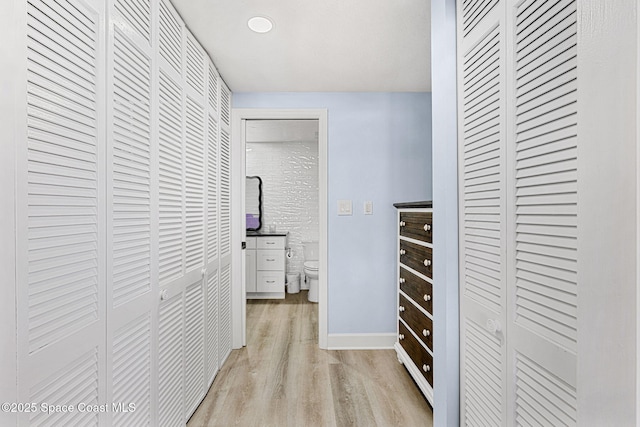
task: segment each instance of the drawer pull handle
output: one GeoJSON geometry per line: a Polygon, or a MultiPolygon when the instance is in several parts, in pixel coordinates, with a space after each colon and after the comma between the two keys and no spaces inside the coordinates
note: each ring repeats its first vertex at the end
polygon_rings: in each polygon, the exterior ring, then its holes
{"type": "Polygon", "coordinates": [[[406,254],[406,250],[404,249],[400,249],[400,255],[404,255],[406,254]]]}
{"type": "Polygon", "coordinates": [[[429,224],[425,224],[423,228],[425,232],[429,232],[431,229],[431,225],[429,224]]]}
{"type": "Polygon", "coordinates": [[[431,260],[429,259],[425,259],[423,263],[425,267],[429,267],[431,264],[431,260]]]}
{"type": "Polygon", "coordinates": [[[423,336],[427,337],[430,336],[430,330],[426,329],[423,329],[423,336]]]}
{"type": "Polygon", "coordinates": [[[266,261],[271,262],[275,261],[275,259],[266,259],[266,261]]]}
{"type": "Polygon", "coordinates": [[[404,338],[404,334],[399,334],[399,340],[404,340],[405,336],[404,338]]]}
{"type": "Polygon", "coordinates": [[[404,312],[405,311],[405,307],[403,306],[399,306],[399,310],[400,312],[404,312]]]}
{"type": "Polygon", "coordinates": [[[268,280],[267,279],[266,283],[271,283],[269,284],[274,283],[276,282],[273,280],[270,281],[268,280]]]}
{"type": "Polygon", "coordinates": [[[401,284],[405,283],[406,280],[404,279],[406,278],[400,277],[399,282],[401,284]]]}
{"type": "Polygon", "coordinates": [[[425,364],[424,363],[422,368],[424,372],[429,372],[431,369],[429,365],[425,364]]]}
{"type": "Polygon", "coordinates": [[[429,294],[425,294],[423,298],[424,298],[425,301],[430,301],[431,299],[431,295],[429,294]]]}
{"type": "Polygon", "coordinates": [[[268,245],[273,245],[276,243],[274,242],[266,241],[268,242],[264,242],[268,245]]]}
{"type": "Polygon", "coordinates": [[[405,221],[400,221],[400,224],[399,222],[400,227],[404,227],[406,225],[405,221]]]}

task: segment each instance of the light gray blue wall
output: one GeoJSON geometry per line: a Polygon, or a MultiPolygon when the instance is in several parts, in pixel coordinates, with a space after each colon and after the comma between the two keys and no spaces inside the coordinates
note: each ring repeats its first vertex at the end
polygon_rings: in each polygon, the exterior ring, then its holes
{"type": "Polygon", "coordinates": [[[328,112],[328,333],[391,333],[396,331],[396,250],[395,202],[431,200],[431,95],[427,93],[233,93],[233,108],[260,108],[291,109],[322,108],[328,112]],[[337,216],[337,201],[341,199],[351,199],[353,203],[353,216],[337,216]],[[373,216],[366,216],[362,213],[365,200],[373,201],[373,216]]]}
{"type": "Polygon", "coordinates": [[[431,7],[432,48],[433,127],[434,231],[434,285],[434,355],[438,368],[434,370],[434,425],[452,427],[459,426],[459,319],[458,219],[456,90],[456,0],[432,0],[431,7]]]}

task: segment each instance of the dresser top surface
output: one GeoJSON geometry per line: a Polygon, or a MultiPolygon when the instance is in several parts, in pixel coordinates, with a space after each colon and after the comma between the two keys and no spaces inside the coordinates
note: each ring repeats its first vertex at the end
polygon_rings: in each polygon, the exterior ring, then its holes
{"type": "Polygon", "coordinates": [[[416,201],[414,202],[406,202],[394,203],[393,206],[399,209],[423,208],[433,208],[433,204],[432,201],[416,201]]]}

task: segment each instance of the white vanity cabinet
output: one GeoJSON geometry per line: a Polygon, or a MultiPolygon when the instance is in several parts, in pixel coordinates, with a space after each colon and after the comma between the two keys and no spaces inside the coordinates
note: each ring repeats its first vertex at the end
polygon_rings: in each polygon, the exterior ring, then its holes
{"type": "Polygon", "coordinates": [[[246,261],[246,290],[248,299],[281,299],[285,297],[285,255],[286,235],[270,235],[256,235],[247,237],[246,261]]]}
{"type": "Polygon", "coordinates": [[[246,242],[245,262],[246,268],[246,290],[247,294],[251,293],[255,293],[257,291],[256,284],[256,237],[247,237],[246,242]]]}

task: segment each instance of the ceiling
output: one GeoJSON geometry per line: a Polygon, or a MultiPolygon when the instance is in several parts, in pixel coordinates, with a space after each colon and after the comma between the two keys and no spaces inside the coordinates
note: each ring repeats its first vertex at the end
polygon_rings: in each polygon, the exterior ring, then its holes
{"type": "Polygon", "coordinates": [[[431,91],[430,72],[430,0],[171,0],[192,32],[211,56],[223,78],[233,92],[420,92],[431,91]],[[247,26],[248,19],[257,15],[269,17],[275,25],[271,32],[264,34],[253,33],[247,26]]]}

